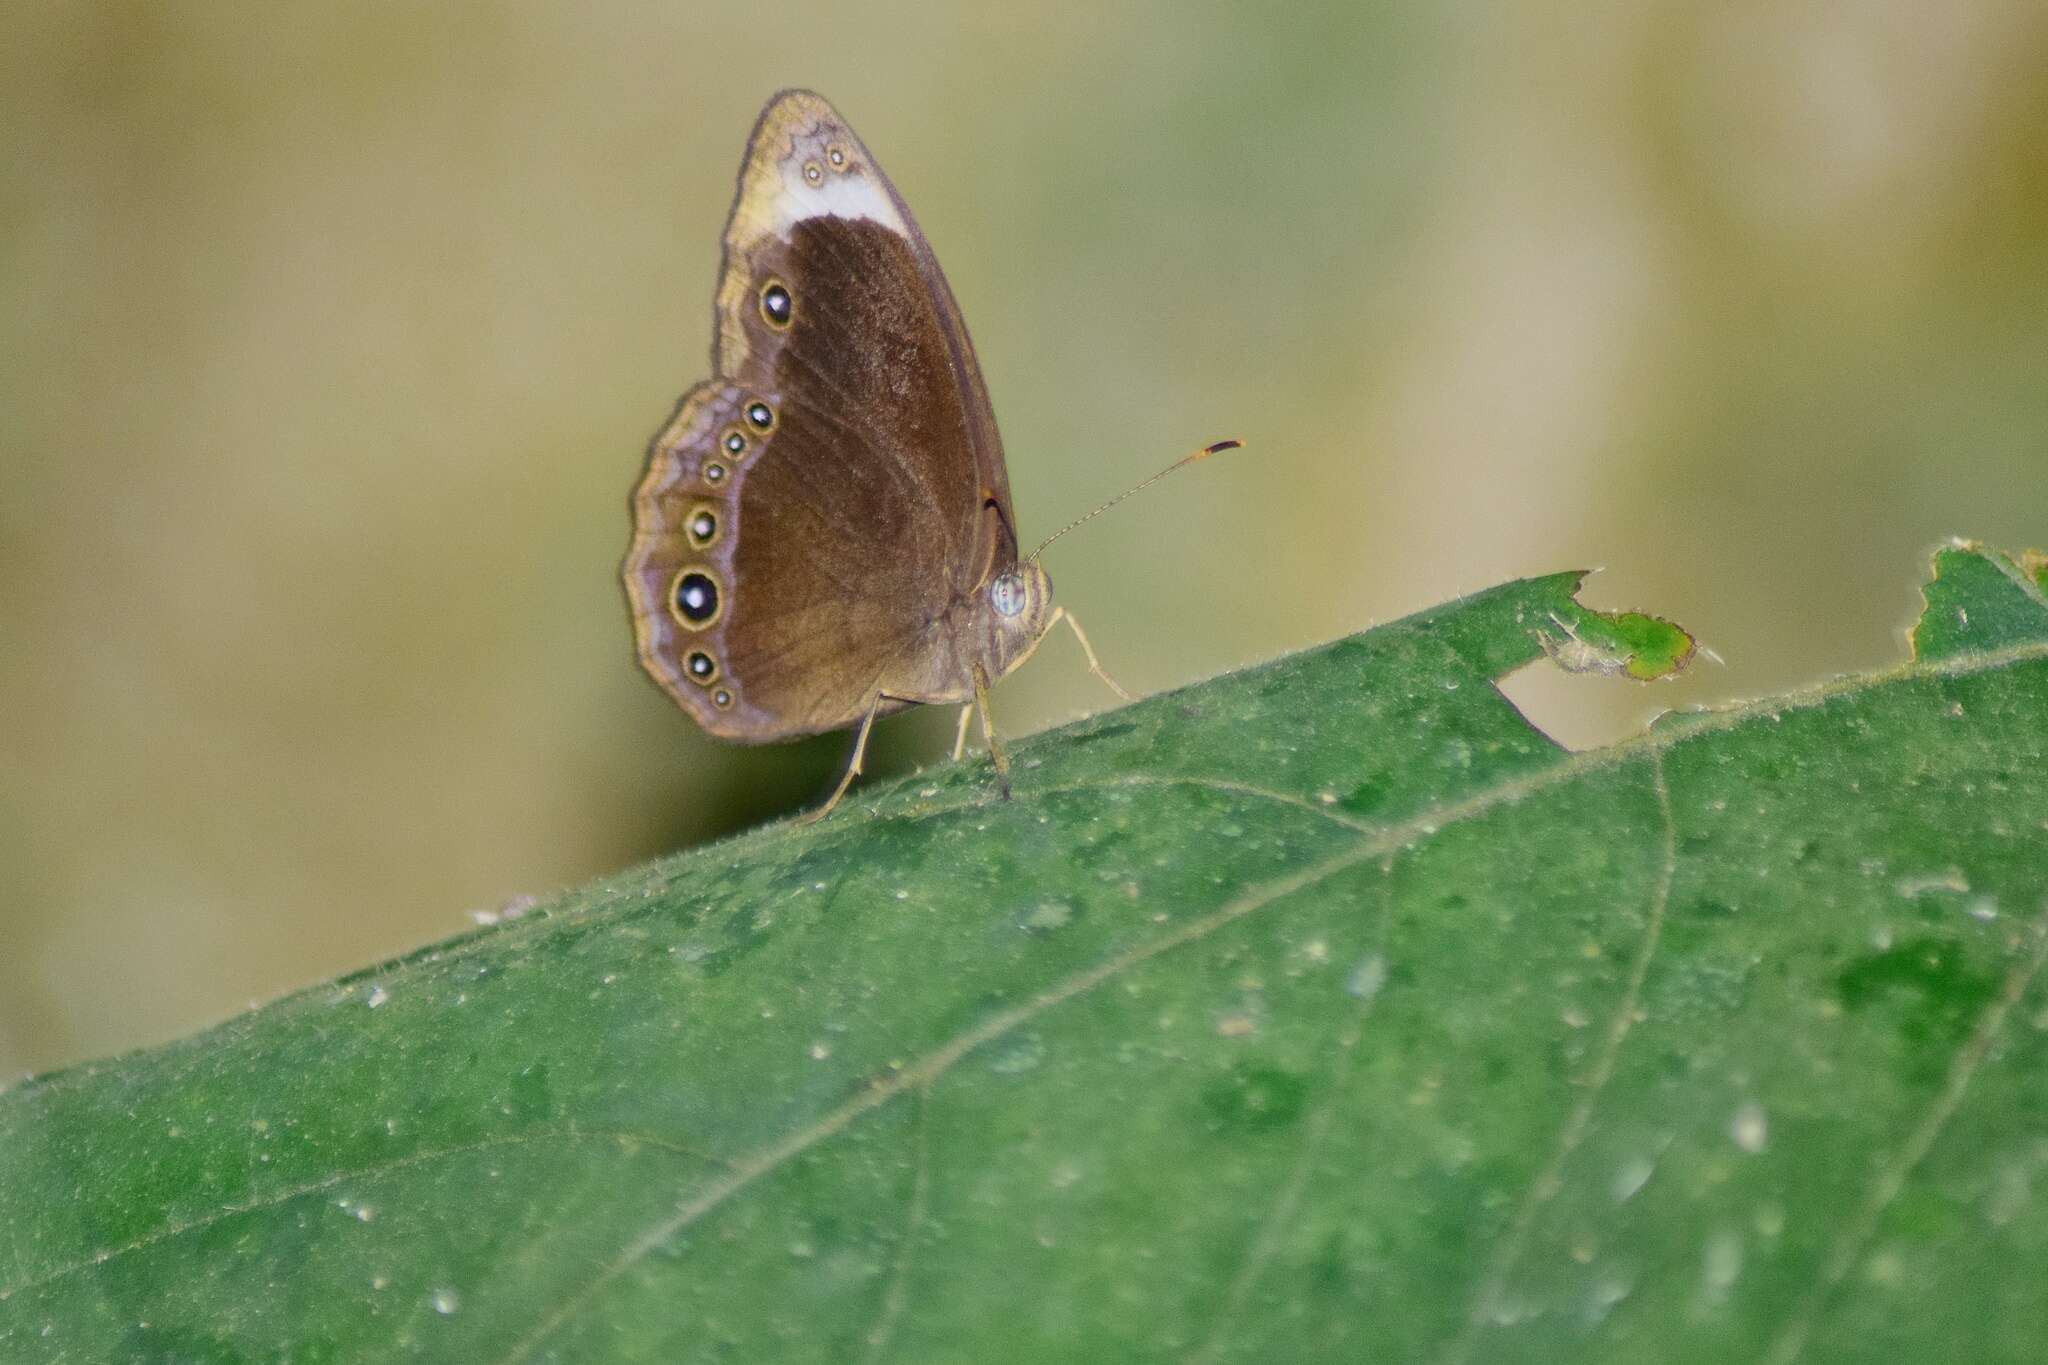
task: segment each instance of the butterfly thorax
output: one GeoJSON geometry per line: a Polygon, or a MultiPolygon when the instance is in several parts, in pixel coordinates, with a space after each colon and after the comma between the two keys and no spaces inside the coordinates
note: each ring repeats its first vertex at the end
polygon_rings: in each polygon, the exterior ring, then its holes
{"type": "Polygon", "coordinates": [[[1015,565],[962,596],[933,626],[931,635],[912,650],[881,681],[881,689],[891,696],[929,703],[963,702],[973,698],[976,670],[990,684],[1022,664],[1046,632],[1051,618],[1052,588],[1047,574],[1034,562],[1015,565]]]}

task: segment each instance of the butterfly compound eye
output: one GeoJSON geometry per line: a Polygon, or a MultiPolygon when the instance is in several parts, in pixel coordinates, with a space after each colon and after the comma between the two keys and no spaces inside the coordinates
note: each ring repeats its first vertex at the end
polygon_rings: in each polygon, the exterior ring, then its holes
{"type": "Polygon", "coordinates": [[[1008,572],[990,583],[989,598],[991,605],[998,615],[1004,618],[1014,618],[1024,611],[1028,596],[1026,587],[1020,575],[1008,572]]]}

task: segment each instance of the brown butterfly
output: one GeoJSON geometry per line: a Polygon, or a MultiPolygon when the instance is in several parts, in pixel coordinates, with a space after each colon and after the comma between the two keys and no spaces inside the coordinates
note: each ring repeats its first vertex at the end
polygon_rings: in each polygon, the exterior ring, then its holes
{"type": "Polygon", "coordinates": [[[1008,763],[988,717],[987,686],[1022,663],[1061,619],[1072,625],[1093,670],[1118,692],[1070,615],[1053,605],[1051,583],[1035,556],[1021,558],[1000,439],[965,324],[932,250],[894,187],[843,118],[818,94],[793,89],[769,101],[750,138],[726,228],[710,379],[689,390],[650,447],[648,467],[633,496],[634,535],[622,569],[643,667],[707,732],[749,744],[860,726],[847,771],[818,815],[831,810],[859,773],[873,720],[913,704],[965,703],[954,753],[958,757],[974,707],[1006,796],[1008,763]]]}

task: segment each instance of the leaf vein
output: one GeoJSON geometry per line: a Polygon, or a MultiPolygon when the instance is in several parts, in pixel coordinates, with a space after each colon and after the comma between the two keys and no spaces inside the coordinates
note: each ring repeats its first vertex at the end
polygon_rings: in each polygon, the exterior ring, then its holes
{"type": "Polygon", "coordinates": [[[1509,1226],[1496,1245],[1485,1272],[1471,1294],[1464,1322],[1441,1356],[1444,1365],[1460,1365],[1469,1358],[1522,1255],[1541,1207],[1559,1192],[1563,1169],[1582,1141],[1616,1068],[1621,1049],[1632,1031],[1649,967],[1660,943],[1677,861],[1675,822],[1661,751],[1650,751],[1652,781],[1661,823],[1659,864],[1646,919],[1620,1000],[1609,1021],[1596,1063],[1582,1082],[1585,1088],[1551,1144],[1551,1155],[1522,1193],[1509,1226]]]}
{"type": "MultiPolygon", "coordinates": [[[[1339,1036],[1327,1096],[1307,1123],[1296,1157],[1256,1230],[1237,1271],[1227,1289],[1207,1340],[1188,1358],[1189,1365],[1205,1365],[1220,1358],[1229,1345],[1232,1326],[1278,1248],[1281,1232],[1294,1216],[1348,1085],[1367,1019],[1379,995],[1377,990],[1364,997],[1339,1036]]],[[[1375,952],[1384,955],[1389,914],[1389,907],[1383,903],[1375,952]]]]}
{"type": "Polygon", "coordinates": [[[864,1359],[871,1362],[880,1360],[890,1341],[907,1302],[909,1275],[914,1254],[914,1243],[922,1228],[927,1212],[930,1178],[929,1139],[931,1093],[929,1085],[919,1089],[913,1148],[913,1174],[904,1222],[890,1280],[879,1314],[864,1338],[867,1349],[864,1359]]]}
{"type": "Polygon", "coordinates": [[[570,1127],[528,1131],[417,1151],[383,1162],[339,1172],[218,1209],[163,1228],[16,1284],[0,1286],[0,1302],[18,1293],[39,1289],[64,1278],[242,1215],[276,1207],[358,1180],[370,1180],[415,1166],[495,1148],[556,1142],[608,1141],[637,1144],[723,1165],[726,1159],[668,1139],[635,1132],[570,1127]]]}
{"type": "Polygon", "coordinates": [[[2000,991],[1985,1007],[1952,1061],[1944,1085],[1911,1133],[1879,1172],[1859,1209],[1829,1250],[1819,1272],[1775,1338],[1765,1360],[1771,1365],[1792,1365],[1802,1353],[1818,1317],[1837,1288],[1862,1255],[1883,1216],[1932,1149],[1964,1099],[1970,1085],[2010,1013],[2048,959],[2048,905],[2029,926],[2033,944],[2025,957],[2010,968],[2000,991]]]}

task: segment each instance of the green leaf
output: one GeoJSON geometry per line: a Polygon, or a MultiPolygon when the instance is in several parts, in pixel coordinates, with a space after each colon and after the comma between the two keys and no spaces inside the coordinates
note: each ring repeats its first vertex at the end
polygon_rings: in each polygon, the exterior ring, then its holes
{"type": "Polygon", "coordinates": [[[2022,556],[2018,561],[1970,542],[1959,541],[1936,552],[1935,576],[1924,591],[1924,610],[1911,635],[1916,658],[1934,660],[1996,650],[2041,639],[2048,614],[2048,570],[2038,556],[2022,556]]]}
{"type": "Polygon", "coordinates": [[[1571,754],[1528,725],[1492,683],[1533,660],[1655,676],[1680,666],[1692,643],[1667,623],[1582,609],[1573,574],[1514,583],[1326,647],[1110,713],[1017,745],[1016,800],[995,801],[982,762],[866,789],[819,826],[777,826],[596,884],[510,922],[259,1009],[189,1041],[22,1084],[0,1100],[0,1357],[10,1361],[559,1361],[1132,1360],[1663,1361],[2034,1360],[2048,1336],[2048,1002],[2042,977],[2048,853],[2048,625],[2036,564],[1961,545],[1942,550],[1912,663],[1763,703],[1670,717],[1630,743],[1571,754]]]}

